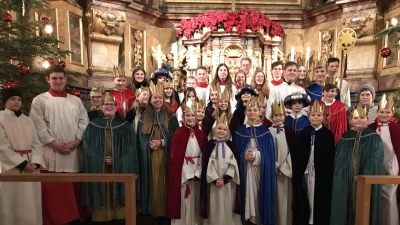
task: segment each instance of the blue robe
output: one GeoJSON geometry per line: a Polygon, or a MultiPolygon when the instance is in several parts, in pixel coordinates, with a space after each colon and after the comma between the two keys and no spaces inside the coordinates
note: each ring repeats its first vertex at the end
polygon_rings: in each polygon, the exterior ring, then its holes
{"type": "Polygon", "coordinates": [[[275,159],[275,153],[273,137],[272,136],[267,128],[263,126],[253,127],[246,128],[246,125],[242,125],[235,131],[234,140],[239,156],[239,160],[241,195],[242,222],[244,222],[245,203],[246,189],[246,166],[245,155],[249,142],[250,144],[251,133],[255,134],[256,141],[261,157],[260,172],[259,201],[259,208],[258,206],[261,224],[267,225],[271,225],[275,224],[275,182],[276,178],[275,159]]]}
{"type": "Polygon", "coordinates": [[[310,124],[308,117],[304,115],[302,115],[299,117],[295,119],[292,116],[288,115],[285,120],[284,123],[285,126],[289,126],[293,128],[293,129],[296,133],[296,136],[299,135],[300,131],[304,129],[304,128],[310,124]]]}
{"type": "MultiPolygon", "coordinates": [[[[323,85],[317,84],[318,83],[314,83],[310,85],[305,89],[306,93],[311,99],[310,103],[312,103],[316,100],[320,100],[322,99],[323,85]]],[[[335,97],[336,100],[340,101],[340,92],[338,88],[338,92],[336,96],[335,97]]]]}

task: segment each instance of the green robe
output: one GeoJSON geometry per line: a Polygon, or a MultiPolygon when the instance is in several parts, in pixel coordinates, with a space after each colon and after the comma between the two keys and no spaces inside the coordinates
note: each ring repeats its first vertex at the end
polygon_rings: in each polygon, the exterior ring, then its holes
{"type": "MultiPolygon", "coordinates": [[[[152,204],[153,198],[152,175],[150,155],[151,151],[150,146],[150,142],[153,136],[154,126],[149,134],[144,134],[142,131],[144,117],[143,113],[139,122],[137,130],[139,148],[138,146],[139,168],[139,173],[137,181],[137,199],[139,204],[138,211],[139,213],[148,214],[153,214],[153,208],[152,204]]],[[[179,126],[177,119],[174,113],[169,113],[164,115],[160,112],[154,114],[153,124],[157,124],[160,127],[161,135],[166,143],[164,144],[166,159],[165,164],[166,162],[165,168],[168,168],[169,148],[171,139],[174,132],[179,126]],[[168,131],[165,127],[163,122],[165,115],[168,119],[169,122],[168,127],[168,131]]],[[[169,171],[165,171],[166,176],[169,171]]],[[[165,182],[168,180],[165,176],[165,182]]],[[[167,188],[167,185],[164,186],[167,188]]]]}
{"type": "MultiPolygon", "coordinates": [[[[357,188],[354,177],[358,175],[383,175],[383,144],[380,136],[372,129],[366,128],[360,131],[351,130],[344,133],[337,144],[334,163],[333,185],[332,194],[331,221],[330,225],[354,225],[355,221],[356,193],[357,188]]],[[[379,225],[381,196],[381,185],[372,185],[371,191],[370,218],[370,225],[379,225]]]]}
{"type": "MultiPolygon", "coordinates": [[[[115,118],[106,119],[100,116],[89,123],[82,137],[83,147],[82,151],[83,159],[83,173],[106,173],[106,167],[105,163],[106,153],[106,137],[107,129],[110,130],[112,145],[112,173],[138,174],[137,147],[136,135],[131,124],[123,119],[121,118],[115,118]]],[[[104,183],[83,183],[83,203],[87,206],[104,206],[105,199],[104,193],[105,187],[104,183]]],[[[125,188],[124,183],[113,183],[112,201],[113,205],[125,205],[125,188]]]]}

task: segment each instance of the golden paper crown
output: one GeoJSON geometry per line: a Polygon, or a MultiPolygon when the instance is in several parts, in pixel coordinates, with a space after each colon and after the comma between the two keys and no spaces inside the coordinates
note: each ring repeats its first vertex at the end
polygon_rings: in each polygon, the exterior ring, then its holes
{"type": "Polygon", "coordinates": [[[333,85],[337,86],[337,83],[336,76],[326,76],[325,79],[325,85],[329,84],[333,84],[333,85]]]}
{"type": "Polygon", "coordinates": [[[219,90],[215,84],[213,83],[211,83],[210,86],[210,92],[215,91],[219,91],[219,90]]]}
{"type": "Polygon", "coordinates": [[[164,89],[169,88],[175,89],[174,88],[174,83],[172,81],[168,80],[167,79],[164,83],[163,81],[163,87],[164,89]]]}
{"type": "Polygon", "coordinates": [[[122,69],[114,65],[113,68],[113,79],[117,77],[122,77],[126,78],[125,73],[126,72],[122,69]]]}
{"type": "Polygon", "coordinates": [[[280,102],[273,102],[271,106],[271,113],[272,111],[271,115],[274,115],[285,114],[285,110],[283,101],[278,101],[280,102]]]}
{"type": "Polygon", "coordinates": [[[116,104],[116,101],[114,96],[113,96],[108,92],[106,92],[103,98],[103,103],[108,102],[112,102],[116,104]]]}
{"type": "Polygon", "coordinates": [[[140,88],[136,89],[136,93],[135,91],[136,96],[138,96],[144,91],[149,91],[149,89],[150,88],[141,86],[140,88]]]}
{"type": "Polygon", "coordinates": [[[185,104],[184,106],[183,104],[182,111],[186,113],[189,112],[195,112],[196,110],[196,103],[192,102],[191,99],[188,99],[185,104]]]}
{"type": "Polygon", "coordinates": [[[95,82],[91,89],[92,92],[98,92],[103,94],[104,92],[104,86],[99,86],[99,85],[96,81],[96,84],[95,82]]]}
{"type": "Polygon", "coordinates": [[[394,99],[392,93],[386,100],[386,94],[384,94],[379,101],[378,106],[378,110],[381,109],[387,109],[394,110],[394,99]]]}
{"type": "Polygon", "coordinates": [[[246,103],[246,107],[259,107],[259,104],[258,97],[253,97],[246,103]]]}
{"type": "Polygon", "coordinates": [[[219,91],[218,89],[218,100],[224,99],[229,100],[230,98],[228,91],[226,89],[221,93],[220,89],[219,91]]]}
{"type": "Polygon", "coordinates": [[[368,107],[366,106],[363,107],[361,104],[358,104],[356,108],[355,106],[352,110],[352,117],[368,116],[368,107]]]}
{"type": "Polygon", "coordinates": [[[216,121],[217,126],[219,124],[223,124],[228,125],[228,118],[225,112],[223,112],[216,121]]]}
{"type": "Polygon", "coordinates": [[[257,93],[259,94],[257,98],[259,106],[266,106],[266,99],[263,93],[261,92],[257,93]]]}
{"type": "Polygon", "coordinates": [[[325,63],[327,63],[322,60],[315,60],[314,63],[314,69],[318,67],[324,67],[325,69],[325,63]]]}
{"type": "Polygon", "coordinates": [[[206,106],[203,101],[204,100],[201,100],[195,104],[196,106],[196,110],[203,109],[201,110],[205,110],[206,106]]]}
{"type": "Polygon", "coordinates": [[[159,82],[157,82],[157,86],[156,84],[155,86],[153,82],[150,82],[149,88],[151,92],[151,94],[162,94],[163,96],[164,90],[163,85],[159,82]]]}
{"type": "Polygon", "coordinates": [[[322,101],[321,103],[317,100],[318,101],[314,101],[312,105],[310,106],[310,110],[309,112],[311,113],[316,112],[324,114],[322,113],[324,113],[324,109],[325,105],[322,101]]]}

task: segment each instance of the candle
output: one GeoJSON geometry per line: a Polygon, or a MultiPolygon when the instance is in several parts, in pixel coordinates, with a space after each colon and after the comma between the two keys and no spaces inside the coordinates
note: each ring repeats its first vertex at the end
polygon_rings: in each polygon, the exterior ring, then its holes
{"type": "Polygon", "coordinates": [[[176,68],[178,68],[178,49],[177,42],[173,42],[171,47],[173,56],[174,63],[173,67],[176,68]]]}
{"type": "Polygon", "coordinates": [[[189,60],[189,68],[195,68],[194,62],[195,64],[196,57],[194,53],[194,48],[193,46],[189,46],[190,59],[189,60]]]}
{"type": "Polygon", "coordinates": [[[294,61],[295,49],[294,45],[293,47],[292,45],[291,52],[290,61],[294,61]]]}
{"type": "Polygon", "coordinates": [[[273,62],[278,61],[278,47],[274,47],[273,62]]]}
{"type": "Polygon", "coordinates": [[[157,67],[160,68],[161,68],[162,61],[161,56],[161,48],[160,44],[158,44],[157,53],[157,64],[158,62],[157,67]]]}

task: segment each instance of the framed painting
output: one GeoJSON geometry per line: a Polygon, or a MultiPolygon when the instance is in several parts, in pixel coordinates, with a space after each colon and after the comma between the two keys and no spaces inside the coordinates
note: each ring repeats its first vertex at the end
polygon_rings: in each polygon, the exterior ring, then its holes
{"type": "Polygon", "coordinates": [[[58,40],[59,40],[58,25],[58,12],[57,8],[54,9],[42,11],[36,11],[34,12],[35,20],[40,21],[42,21],[43,18],[47,18],[48,20],[48,25],[51,26],[52,30],[50,33],[46,32],[45,28],[42,30],[37,29],[39,30],[35,33],[39,36],[42,36],[49,35],[54,38],[58,40]]]}
{"type": "Polygon", "coordinates": [[[129,56],[129,61],[130,67],[129,65],[130,70],[134,70],[133,69],[138,66],[142,66],[143,68],[147,68],[145,67],[146,61],[146,31],[143,30],[145,29],[140,28],[130,25],[129,28],[129,41],[130,45],[129,56]]]}
{"type": "MultiPolygon", "coordinates": [[[[384,47],[387,47],[391,49],[392,54],[386,58],[383,58],[383,68],[387,68],[396,67],[399,59],[399,52],[397,48],[397,45],[399,45],[399,37],[398,33],[393,33],[395,34],[388,35],[385,37],[384,42],[384,47]]],[[[386,21],[386,28],[389,28],[390,24],[390,21],[386,21]]]]}
{"type": "Polygon", "coordinates": [[[84,51],[83,46],[83,36],[82,19],[80,16],[70,13],[72,12],[67,11],[68,29],[68,35],[69,49],[72,53],[69,57],[70,59],[70,63],[78,65],[83,66],[83,55],[84,51]]]}

